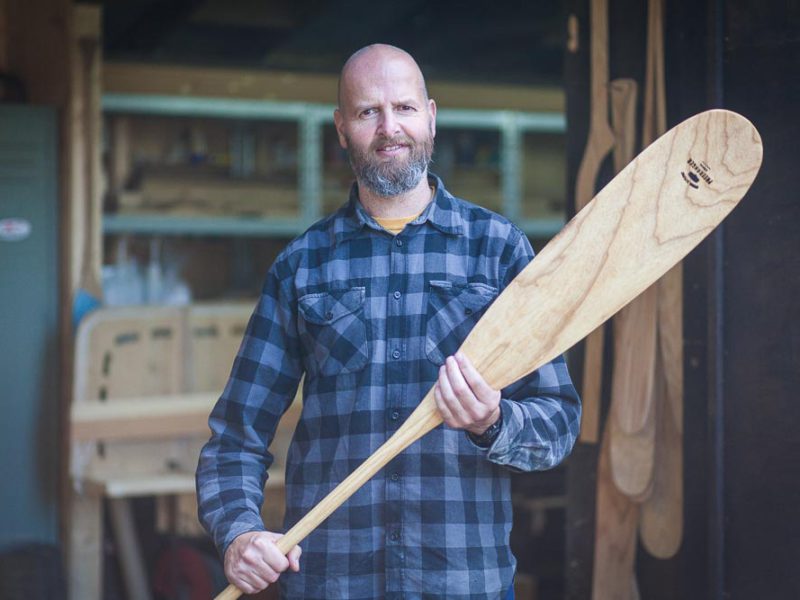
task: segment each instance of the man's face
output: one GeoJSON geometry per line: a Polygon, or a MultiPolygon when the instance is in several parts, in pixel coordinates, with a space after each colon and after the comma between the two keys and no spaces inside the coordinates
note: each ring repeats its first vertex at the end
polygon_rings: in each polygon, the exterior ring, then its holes
{"type": "Polygon", "coordinates": [[[414,188],[426,174],[433,150],[436,104],[425,97],[422,79],[417,67],[410,59],[390,56],[373,60],[369,57],[353,66],[343,79],[339,109],[334,113],[341,146],[347,150],[351,165],[358,180],[375,194],[385,197],[396,196],[414,188]]]}

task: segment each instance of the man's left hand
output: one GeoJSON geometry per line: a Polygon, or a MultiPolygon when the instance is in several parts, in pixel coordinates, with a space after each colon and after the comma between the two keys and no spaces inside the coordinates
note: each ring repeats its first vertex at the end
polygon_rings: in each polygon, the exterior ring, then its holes
{"type": "Polygon", "coordinates": [[[437,407],[447,425],[454,428],[467,430],[478,437],[483,433],[501,417],[500,405],[501,393],[490,386],[463,353],[459,351],[454,356],[448,357],[440,369],[437,383],[434,390],[434,396],[437,407]]]}

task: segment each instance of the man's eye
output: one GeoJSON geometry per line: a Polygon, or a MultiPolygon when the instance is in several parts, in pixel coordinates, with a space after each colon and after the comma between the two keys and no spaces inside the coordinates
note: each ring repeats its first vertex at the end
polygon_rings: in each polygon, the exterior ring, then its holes
{"type": "Polygon", "coordinates": [[[415,109],[413,106],[407,105],[401,105],[399,108],[400,110],[404,112],[408,112],[415,111],[415,109]]]}
{"type": "Polygon", "coordinates": [[[364,117],[368,117],[373,115],[376,113],[376,109],[373,108],[369,108],[364,110],[360,113],[360,116],[364,117]]]}

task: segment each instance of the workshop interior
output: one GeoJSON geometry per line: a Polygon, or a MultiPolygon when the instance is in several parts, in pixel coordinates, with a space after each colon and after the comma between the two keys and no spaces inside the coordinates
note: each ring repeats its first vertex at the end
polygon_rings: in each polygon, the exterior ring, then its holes
{"type": "MultiPolygon", "coordinates": [[[[194,475],[200,450],[209,438],[208,416],[226,384],[268,269],[290,241],[346,203],[355,176],[334,124],[341,67],[357,49],[376,42],[398,46],[417,60],[437,107],[435,143],[430,168],[458,196],[504,216],[524,233],[536,253],[565,242],[558,234],[610,181],[652,179],[690,194],[719,183],[742,162],[738,151],[723,153],[718,166],[684,159],[682,169],[635,170],[640,153],[686,119],[715,108],[742,115],[755,129],[743,143],[763,145],[763,163],[735,200],[739,203],[693,250],[621,310],[563,352],[582,404],[581,432],[569,457],[553,469],[512,474],[514,593],[516,600],[790,600],[800,590],[800,477],[800,401],[800,151],[800,3],[795,1],[677,0],[408,1],[401,4],[363,0],[0,0],[0,398],[0,599],[157,600],[213,598],[228,586],[220,556],[199,521],[194,475]]],[[[261,516],[269,531],[283,528],[286,456],[303,409],[301,388],[276,430],[261,516]]],[[[523,357],[533,343],[521,335],[511,352],[523,357]]],[[[249,598],[278,599],[277,585],[249,598]]]]}

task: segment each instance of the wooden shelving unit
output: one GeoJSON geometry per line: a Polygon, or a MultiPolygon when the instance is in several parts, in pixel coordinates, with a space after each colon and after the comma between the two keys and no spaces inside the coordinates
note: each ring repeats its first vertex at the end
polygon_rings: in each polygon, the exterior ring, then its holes
{"type": "MultiPolygon", "coordinates": [[[[166,119],[164,128],[173,120],[182,120],[199,128],[214,122],[235,132],[242,131],[241,138],[229,140],[230,156],[223,161],[239,181],[247,181],[247,175],[254,172],[260,148],[253,128],[271,123],[294,127],[292,154],[295,167],[296,205],[294,214],[218,215],[203,213],[202,208],[185,212],[144,211],[107,213],[102,221],[105,234],[181,235],[236,237],[290,237],[300,233],[332,208],[332,201],[344,202],[347,193],[346,184],[341,184],[342,156],[331,166],[329,158],[337,149],[331,149],[334,105],[316,103],[227,98],[206,98],[178,95],[107,93],[103,97],[103,111],[110,125],[111,172],[110,177],[112,195],[118,194],[129,184],[131,164],[136,153],[135,142],[115,134],[119,120],[166,119]]],[[[477,182],[461,192],[468,199],[482,203],[482,197],[490,199],[486,204],[518,223],[531,237],[548,238],[563,226],[563,209],[557,208],[542,218],[530,218],[526,205],[524,166],[525,136],[532,133],[564,136],[565,117],[557,112],[528,112],[500,110],[441,109],[437,116],[437,139],[472,137],[495,145],[481,149],[484,156],[481,163],[462,161],[457,170],[470,173],[469,182],[477,182]]],[[[437,153],[450,149],[440,142],[437,153]]],[[[184,165],[183,170],[188,186],[191,181],[184,165]]],[[[265,193],[265,205],[269,204],[269,194],[265,193]]],[[[433,171],[438,167],[435,154],[433,171]]],[[[558,177],[558,173],[548,173],[549,177],[558,177]]],[[[262,155],[259,165],[266,163],[262,155]]]]}

